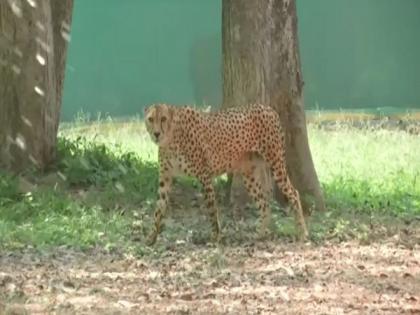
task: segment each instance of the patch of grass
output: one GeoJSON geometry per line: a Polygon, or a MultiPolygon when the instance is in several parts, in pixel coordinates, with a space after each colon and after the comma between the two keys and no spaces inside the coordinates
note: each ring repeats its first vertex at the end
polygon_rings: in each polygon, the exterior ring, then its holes
{"type": "Polygon", "coordinates": [[[38,247],[46,247],[56,245],[67,245],[82,248],[98,245],[110,248],[121,246],[129,234],[129,221],[117,212],[107,212],[99,205],[89,207],[71,197],[67,193],[50,189],[24,193],[18,191],[17,179],[1,177],[2,184],[0,189],[6,187],[8,191],[7,195],[3,193],[0,199],[0,248],[17,248],[29,246],[38,247]]]}
{"type": "Polygon", "coordinates": [[[135,153],[124,150],[121,145],[115,144],[106,144],[89,140],[79,136],[74,139],[65,138],[61,138],[59,142],[59,162],[57,166],[59,172],[69,186],[78,189],[84,189],[86,200],[90,200],[95,203],[100,203],[108,208],[114,207],[118,205],[139,205],[143,202],[154,198],[157,189],[158,175],[157,164],[154,162],[143,160],[135,153]]]}
{"type": "Polygon", "coordinates": [[[332,131],[322,129],[310,128],[309,133],[311,149],[318,175],[322,183],[329,208],[342,210],[351,209],[368,212],[372,211],[398,215],[405,215],[420,214],[420,161],[419,157],[420,151],[420,137],[397,130],[369,129],[371,128],[357,129],[344,126],[340,126],[332,131]]]}
{"type": "MultiPolygon", "coordinates": [[[[156,195],[158,176],[156,146],[150,142],[142,121],[116,122],[107,117],[106,121],[85,122],[81,121],[61,129],[58,146],[58,162],[47,176],[34,173],[28,175],[32,189],[22,189],[21,179],[0,174],[0,248],[45,247],[65,245],[82,248],[97,247],[127,251],[140,255],[165,252],[165,244],[187,239],[196,244],[206,243],[210,229],[208,219],[199,211],[200,199],[193,205],[190,194],[201,187],[195,179],[181,178],[175,183],[182,196],[177,207],[186,211],[180,219],[168,220],[158,246],[153,249],[144,247],[142,242],[152,223],[152,213],[156,195]]],[[[340,240],[354,238],[366,241],[379,230],[378,226],[391,226],[420,215],[420,137],[399,130],[357,129],[339,125],[333,130],[327,130],[310,124],[309,134],[312,153],[318,174],[323,187],[329,212],[311,217],[311,238],[317,242],[332,238],[340,240]]],[[[256,211],[248,212],[242,227],[232,222],[230,209],[224,209],[223,216],[225,243],[239,242],[250,239],[249,232],[255,229],[256,211]]],[[[274,209],[273,231],[276,237],[288,239],[295,237],[294,221],[274,209]]],[[[224,179],[217,181],[218,192],[223,188],[224,179]]]]}
{"type": "Polygon", "coordinates": [[[20,183],[21,179],[0,174],[0,248],[16,248],[28,246],[43,247],[65,245],[83,248],[101,246],[107,249],[129,247],[132,231],[133,214],[140,209],[150,209],[149,205],[153,202],[157,186],[157,166],[155,162],[144,161],[135,154],[125,151],[121,146],[96,142],[80,136],[71,139],[61,136],[58,145],[58,162],[54,169],[55,178],[62,184],[57,189],[56,185],[42,186],[43,178],[41,174],[31,174],[32,182],[31,191],[22,191],[20,183]]]}

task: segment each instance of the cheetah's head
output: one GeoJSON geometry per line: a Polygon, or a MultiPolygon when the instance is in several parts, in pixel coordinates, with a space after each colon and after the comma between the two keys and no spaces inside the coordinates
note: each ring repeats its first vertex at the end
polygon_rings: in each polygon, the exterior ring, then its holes
{"type": "Polygon", "coordinates": [[[174,108],[168,105],[164,104],[157,104],[149,106],[145,110],[145,120],[146,128],[149,134],[152,139],[157,145],[162,146],[168,144],[170,141],[172,133],[172,125],[174,110],[174,108]]]}

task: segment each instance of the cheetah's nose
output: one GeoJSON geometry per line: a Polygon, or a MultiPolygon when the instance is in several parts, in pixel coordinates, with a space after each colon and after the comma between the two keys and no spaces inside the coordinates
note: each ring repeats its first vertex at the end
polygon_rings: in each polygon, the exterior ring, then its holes
{"type": "Polygon", "coordinates": [[[160,132],[154,132],[154,135],[156,139],[158,139],[160,135],[160,132]]]}

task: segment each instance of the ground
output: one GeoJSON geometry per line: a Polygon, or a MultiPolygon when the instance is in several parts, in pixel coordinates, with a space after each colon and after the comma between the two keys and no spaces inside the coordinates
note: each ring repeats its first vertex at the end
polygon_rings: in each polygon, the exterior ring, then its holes
{"type": "MultiPolygon", "coordinates": [[[[139,122],[118,123],[112,122],[87,125],[78,121],[60,132],[60,162],[50,174],[29,173],[19,179],[0,175],[0,314],[163,314],[420,314],[420,171],[418,125],[402,129],[391,124],[386,128],[371,124],[356,127],[344,124],[309,124],[310,144],[318,174],[326,197],[328,213],[315,213],[310,222],[311,242],[307,244],[296,244],[293,219],[274,205],[272,235],[266,241],[256,241],[255,234],[258,212],[252,207],[243,210],[241,219],[235,218],[227,204],[222,207],[223,240],[219,246],[208,244],[210,227],[196,182],[182,177],[176,182],[171,211],[163,231],[154,247],[144,246],[144,239],[151,224],[157,183],[156,152],[139,122]]],[[[219,201],[223,200],[223,180],[217,183],[219,201]]]]}
{"type": "Polygon", "coordinates": [[[396,238],[390,238],[374,244],[360,246],[359,242],[326,243],[322,246],[289,244],[281,241],[252,243],[248,242],[235,247],[214,248],[207,246],[191,246],[176,243],[157,259],[140,259],[128,256],[105,254],[97,251],[85,252],[75,252],[66,248],[58,249],[53,255],[27,252],[18,254],[5,254],[1,256],[0,292],[9,296],[7,303],[0,302],[6,314],[43,313],[54,311],[58,313],[99,314],[270,314],[420,314],[420,258],[419,245],[410,248],[401,244],[396,238]]]}

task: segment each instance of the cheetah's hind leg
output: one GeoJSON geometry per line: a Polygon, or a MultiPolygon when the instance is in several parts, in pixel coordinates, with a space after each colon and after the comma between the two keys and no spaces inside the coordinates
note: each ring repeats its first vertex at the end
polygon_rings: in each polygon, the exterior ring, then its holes
{"type": "Polygon", "coordinates": [[[295,221],[299,229],[299,240],[306,240],[309,235],[306,225],[302,208],[299,193],[292,184],[289,177],[287,172],[285,156],[284,151],[274,150],[271,153],[271,159],[265,159],[270,165],[274,179],[279,189],[283,194],[286,198],[288,202],[292,207],[294,211],[295,221]]]}
{"type": "Polygon", "coordinates": [[[240,172],[245,186],[249,195],[252,199],[260,213],[260,221],[257,232],[260,239],[266,239],[269,233],[268,227],[271,219],[271,209],[268,201],[271,193],[272,196],[272,190],[268,187],[272,184],[269,182],[272,176],[267,176],[267,165],[263,159],[259,155],[254,153],[255,154],[249,154],[242,160],[240,172]]]}
{"type": "Polygon", "coordinates": [[[208,208],[210,220],[212,228],[211,241],[217,243],[220,241],[221,236],[221,232],[220,221],[219,216],[220,216],[218,207],[216,206],[215,199],[215,193],[211,177],[207,175],[201,175],[199,179],[203,187],[205,198],[207,208],[208,208]]]}

